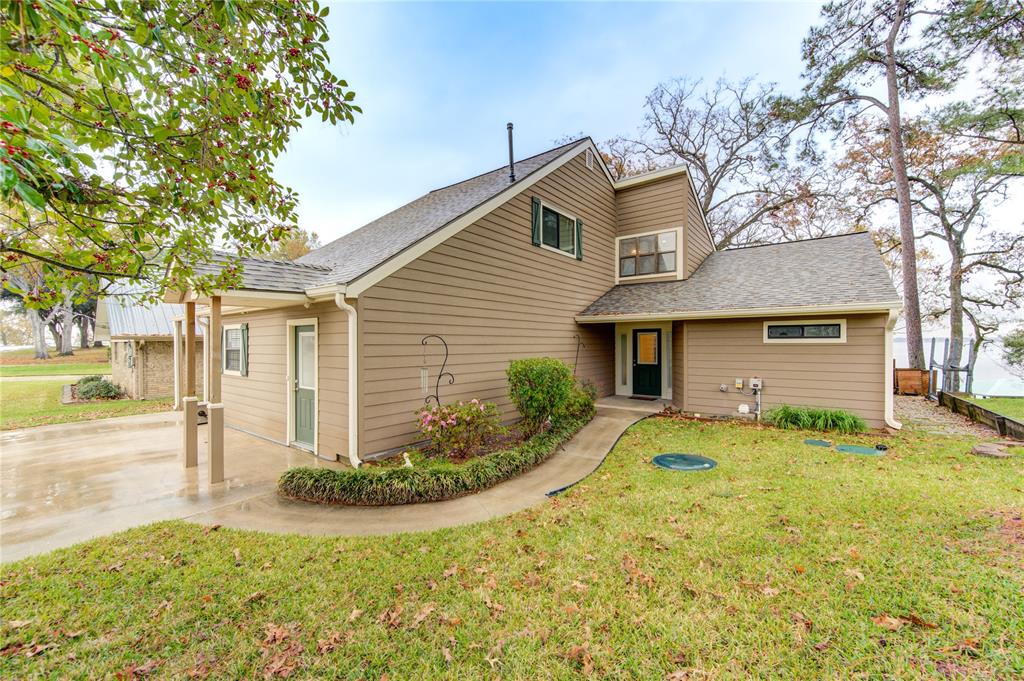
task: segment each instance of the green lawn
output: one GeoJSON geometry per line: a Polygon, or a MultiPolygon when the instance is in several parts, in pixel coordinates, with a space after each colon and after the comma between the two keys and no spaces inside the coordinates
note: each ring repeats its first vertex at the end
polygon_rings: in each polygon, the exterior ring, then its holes
{"type": "MultiPolygon", "coordinates": [[[[807,433],[649,418],[627,432],[598,472],[562,496],[508,518],[445,531],[370,538],[299,537],[205,528],[178,521],[152,525],[2,567],[1,644],[7,677],[89,678],[121,676],[241,678],[282,675],[352,679],[576,678],[580,676],[655,679],[752,678],[1019,678],[1024,672],[1022,487],[1024,456],[999,461],[967,455],[971,441],[906,433],[886,440],[891,449],[884,458],[847,455],[801,444],[807,433]],[[653,453],[697,452],[717,458],[719,467],[704,473],[671,473],[650,466],[653,453]]],[[[872,445],[876,440],[862,436],[840,441],[872,445]]]]}
{"type": "Polygon", "coordinates": [[[13,350],[0,353],[0,377],[70,375],[110,374],[111,368],[107,348],[88,348],[86,349],[77,349],[73,355],[64,357],[55,355],[46,360],[38,360],[33,357],[33,351],[29,349],[13,350]]]}
{"type": "Polygon", "coordinates": [[[170,400],[118,400],[69,405],[64,405],[60,403],[63,380],[42,380],[36,381],[0,381],[0,431],[36,426],[163,411],[171,408],[170,400]]]}
{"type": "Polygon", "coordinates": [[[971,400],[975,403],[994,412],[1017,420],[1024,421],[1024,397],[1004,397],[1000,398],[989,398],[987,399],[975,398],[971,400]]]}
{"type": "Polygon", "coordinates": [[[108,363],[103,364],[97,363],[65,363],[61,364],[34,364],[12,365],[0,365],[0,377],[37,376],[72,375],[110,375],[112,366],[108,363]]]}

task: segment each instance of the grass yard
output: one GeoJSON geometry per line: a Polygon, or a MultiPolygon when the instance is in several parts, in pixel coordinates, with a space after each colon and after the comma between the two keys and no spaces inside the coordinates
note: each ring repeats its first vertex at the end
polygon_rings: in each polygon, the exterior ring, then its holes
{"type": "Polygon", "coordinates": [[[36,360],[31,349],[12,350],[0,353],[0,377],[66,375],[110,374],[111,369],[107,348],[90,348],[86,349],[76,349],[73,356],[64,356],[52,355],[49,360],[36,360]]]}
{"type": "Polygon", "coordinates": [[[998,398],[990,398],[986,399],[974,398],[971,401],[985,408],[997,413],[1020,421],[1024,421],[1024,397],[1002,397],[998,398]]]}
{"type": "MultiPolygon", "coordinates": [[[[1,646],[7,677],[209,677],[453,678],[641,678],[645,679],[762,678],[1019,678],[1024,672],[1024,523],[1024,455],[1001,461],[966,455],[972,441],[907,433],[885,440],[891,448],[885,457],[854,456],[801,444],[807,433],[654,418],[630,428],[602,466],[582,484],[534,509],[495,521],[431,533],[365,538],[298,537],[206,528],[182,522],[159,523],[2,567],[1,646]],[[719,467],[704,473],[669,473],[649,465],[653,453],[698,452],[718,459],[719,467]]],[[[868,437],[843,437],[840,442],[874,444],[868,437]]]]}
{"type": "Polygon", "coordinates": [[[84,404],[64,405],[60,403],[63,380],[43,380],[36,381],[22,381],[0,380],[0,431],[37,426],[164,411],[171,408],[171,400],[117,400],[84,404]]]}

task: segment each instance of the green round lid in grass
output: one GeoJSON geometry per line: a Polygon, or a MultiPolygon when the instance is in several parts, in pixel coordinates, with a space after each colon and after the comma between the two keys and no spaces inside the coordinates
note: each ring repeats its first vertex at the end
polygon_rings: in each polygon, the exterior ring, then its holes
{"type": "Polygon", "coordinates": [[[836,449],[841,452],[869,456],[883,456],[885,452],[874,448],[857,445],[850,445],[843,444],[837,445],[836,449]]]}
{"type": "Polygon", "coordinates": [[[656,466],[670,470],[685,471],[697,471],[710,470],[716,466],[717,462],[709,458],[700,455],[688,454],[671,453],[667,454],[662,454],[654,457],[653,462],[656,466]]]}

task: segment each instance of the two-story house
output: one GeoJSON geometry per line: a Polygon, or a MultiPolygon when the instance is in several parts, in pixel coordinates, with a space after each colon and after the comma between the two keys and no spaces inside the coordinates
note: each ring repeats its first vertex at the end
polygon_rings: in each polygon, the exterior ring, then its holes
{"type": "MultiPolygon", "coordinates": [[[[437,387],[442,403],[475,398],[497,402],[508,420],[516,417],[506,392],[505,370],[510,358],[554,356],[574,365],[578,376],[595,384],[599,395],[655,397],[691,413],[728,415],[757,409],[756,377],[763,409],[781,403],[838,407],[858,413],[873,427],[892,426],[890,335],[901,301],[868,233],[717,252],[686,168],[675,167],[619,181],[613,180],[589,137],[513,163],[505,167],[433,191],[291,263],[246,258],[243,288],[223,293],[223,400],[227,425],[268,439],[309,449],[322,457],[358,459],[404,446],[417,439],[413,413],[437,387]]],[[[184,293],[174,300],[209,300],[184,293]]]]}

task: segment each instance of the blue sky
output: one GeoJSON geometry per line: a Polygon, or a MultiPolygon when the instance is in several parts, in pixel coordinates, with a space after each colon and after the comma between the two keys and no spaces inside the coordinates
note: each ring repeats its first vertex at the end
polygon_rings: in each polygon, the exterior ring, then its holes
{"type": "Polygon", "coordinates": [[[553,140],[581,132],[599,140],[633,132],[641,122],[644,96],[659,82],[682,76],[706,78],[757,76],[794,92],[799,86],[801,40],[818,15],[817,3],[705,3],[445,3],[331,3],[328,47],[334,72],[348,80],[365,112],[354,125],[333,127],[308,119],[278,163],[278,177],[300,193],[300,226],[317,232],[325,243],[432,189],[504,165],[507,158],[505,123],[515,123],[517,158],[532,155],[552,146],[553,140]]]}

